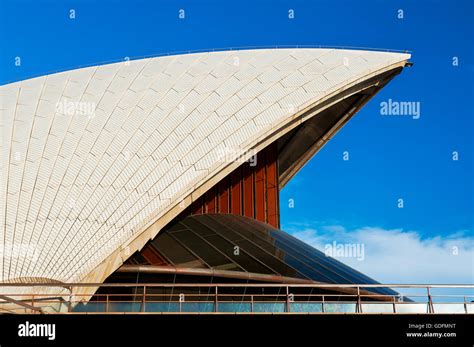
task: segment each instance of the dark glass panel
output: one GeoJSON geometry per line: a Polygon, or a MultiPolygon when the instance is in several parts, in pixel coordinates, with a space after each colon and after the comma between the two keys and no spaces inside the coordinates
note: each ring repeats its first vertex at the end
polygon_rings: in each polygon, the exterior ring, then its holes
{"type": "Polygon", "coordinates": [[[334,273],[326,271],[319,266],[315,267],[304,259],[295,255],[294,251],[286,244],[276,241],[276,245],[285,252],[286,252],[285,261],[307,276],[313,280],[320,282],[331,283],[348,283],[344,278],[334,273]]]}
{"type": "MultiPolygon", "coordinates": [[[[332,272],[330,273],[336,274],[345,279],[346,283],[374,283],[374,281],[367,277],[364,279],[361,273],[354,270],[342,263],[309,246],[307,247],[305,243],[291,236],[275,230],[272,234],[275,238],[281,240],[283,244],[287,245],[292,248],[295,253],[304,256],[305,261],[316,267],[321,268],[321,271],[332,272]],[[368,280],[371,282],[364,282],[368,280]]],[[[338,283],[344,283],[343,281],[338,283]]]]}
{"type": "MultiPolygon", "coordinates": [[[[273,229],[272,234],[276,240],[281,240],[279,244],[281,248],[293,247],[293,253],[298,254],[303,254],[306,261],[329,277],[343,278],[343,280],[338,280],[333,283],[345,283],[368,284],[377,284],[378,282],[331,257],[326,256],[324,253],[281,231],[273,229]]],[[[393,290],[381,288],[372,289],[372,291],[380,293],[393,295],[397,293],[393,290]]]]}
{"type": "Polygon", "coordinates": [[[334,279],[335,283],[360,283],[361,278],[357,276],[358,272],[343,264],[329,257],[323,253],[306,244],[286,233],[261,223],[252,227],[253,222],[248,219],[235,219],[236,223],[243,225],[241,229],[253,234],[255,237],[260,238],[264,235],[272,239],[274,244],[279,239],[287,254],[292,254],[295,258],[299,258],[310,266],[316,268],[319,273],[325,273],[326,276],[334,279]],[[334,266],[337,271],[333,271],[334,266]],[[244,225],[248,226],[245,229],[244,225]]]}
{"type": "Polygon", "coordinates": [[[231,243],[218,235],[213,235],[211,236],[207,236],[206,239],[215,246],[223,253],[230,258],[236,263],[240,265],[245,271],[249,272],[267,274],[272,274],[273,272],[268,268],[257,261],[252,257],[247,254],[246,250],[239,250],[239,254],[237,255],[234,253],[236,244],[231,243]]]}
{"type": "Polygon", "coordinates": [[[180,221],[172,223],[170,225],[166,227],[167,232],[172,232],[177,231],[186,230],[186,226],[180,221]]]}
{"type": "MultiPolygon", "coordinates": [[[[227,225],[240,225],[239,232],[248,237],[253,237],[252,241],[263,247],[263,240],[276,246],[274,250],[274,254],[299,271],[317,281],[337,283],[377,283],[376,281],[361,273],[330,257],[286,233],[263,223],[244,218],[236,218],[230,214],[221,219],[225,219],[227,225]],[[276,245],[277,240],[281,242],[276,245]]],[[[388,294],[394,294],[394,291],[383,289],[378,289],[373,291],[388,294]]]]}
{"type": "Polygon", "coordinates": [[[274,239],[269,235],[263,231],[254,230],[248,225],[230,219],[226,221],[227,227],[221,224],[221,228],[230,228],[235,234],[240,236],[240,238],[244,238],[250,240],[264,249],[275,256],[278,256],[279,250],[278,248],[274,246],[274,239]]]}
{"type": "Polygon", "coordinates": [[[185,248],[169,235],[163,232],[164,233],[160,233],[156,239],[152,241],[153,246],[162,254],[167,258],[175,265],[179,265],[189,267],[194,267],[198,268],[207,267],[201,261],[185,248]]]}
{"type": "MultiPolygon", "coordinates": [[[[240,216],[228,214],[206,214],[187,217],[166,227],[158,236],[145,247],[151,247],[173,264],[180,267],[203,267],[208,266],[217,270],[227,270],[241,272],[248,272],[305,279],[311,279],[318,282],[329,283],[351,283],[362,284],[378,283],[369,277],[330,257],[288,234],[262,222],[240,216]],[[240,249],[239,256],[234,253],[236,244],[240,249]]],[[[141,264],[151,256],[142,249],[142,254],[135,254],[128,263],[141,264]]],[[[385,294],[397,294],[393,291],[386,289],[372,289],[373,292],[385,294]]],[[[235,282],[243,274],[237,275],[228,281],[235,282]]]]}
{"type": "Polygon", "coordinates": [[[198,256],[202,259],[210,266],[213,268],[227,270],[239,270],[239,268],[228,258],[218,251],[197,235],[191,231],[180,231],[172,234],[175,238],[185,245],[186,247],[190,249],[198,256]]]}
{"type": "Polygon", "coordinates": [[[149,263],[138,251],[136,252],[135,252],[133,256],[128,259],[125,263],[125,264],[142,265],[149,265],[149,263]]]}
{"type": "Polygon", "coordinates": [[[231,230],[225,225],[220,223],[215,219],[208,215],[203,215],[199,220],[199,222],[206,226],[206,227],[211,229],[216,233],[218,233],[226,238],[232,242],[243,239],[242,238],[242,236],[237,233],[236,233],[231,230]]]}
{"type": "Polygon", "coordinates": [[[186,226],[188,230],[192,230],[199,235],[203,237],[210,235],[216,234],[215,231],[207,227],[206,226],[205,224],[201,223],[202,216],[206,216],[207,215],[203,215],[198,218],[193,219],[191,218],[187,218],[182,221],[182,224],[186,226]]]}
{"type": "MultiPolygon", "coordinates": [[[[241,234],[243,228],[236,228],[236,224],[231,221],[230,219],[226,226],[211,216],[204,215],[199,217],[198,221],[215,231],[230,242],[231,248],[226,248],[233,253],[234,246],[237,245],[242,248],[240,255],[232,259],[244,267],[246,271],[253,272],[258,268],[262,271],[265,269],[270,272],[261,272],[262,273],[272,273],[279,274],[283,276],[294,277],[304,277],[272,255],[276,249],[271,245],[267,243],[264,244],[270,249],[270,253],[260,247],[251,243],[256,240],[255,236],[250,243],[244,245],[245,241],[248,241],[241,234]],[[242,251],[251,255],[252,258],[246,256],[242,251]],[[275,271],[269,271],[268,266],[275,271]],[[267,267],[260,265],[260,263],[267,265],[267,267]],[[258,263],[255,259],[258,259],[258,263]],[[238,230],[239,232],[233,231],[238,230]]],[[[211,240],[218,240],[218,238],[214,238],[211,240]]],[[[196,228],[196,230],[201,230],[200,228],[196,228]]]]}
{"type": "Polygon", "coordinates": [[[251,242],[247,240],[242,240],[236,242],[241,248],[256,258],[262,263],[269,267],[277,274],[288,277],[299,277],[299,274],[293,269],[257,246],[251,242]]]}

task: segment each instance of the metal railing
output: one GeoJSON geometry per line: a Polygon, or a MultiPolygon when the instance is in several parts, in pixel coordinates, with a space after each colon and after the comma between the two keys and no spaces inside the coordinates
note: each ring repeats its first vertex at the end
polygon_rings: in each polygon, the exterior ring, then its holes
{"type": "Polygon", "coordinates": [[[150,283],[139,284],[127,283],[70,283],[66,284],[52,283],[1,283],[0,288],[0,313],[71,313],[75,314],[106,313],[266,313],[297,313],[301,314],[320,313],[388,314],[405,313],[433,314],[440,313],[458,313],[465,314],[474,313],[474,285],[427,285],[337,284],[172,284],[150,283]],[[405,295],[387,292],[387,289],[418,291],[413,294],[405,295]]]}

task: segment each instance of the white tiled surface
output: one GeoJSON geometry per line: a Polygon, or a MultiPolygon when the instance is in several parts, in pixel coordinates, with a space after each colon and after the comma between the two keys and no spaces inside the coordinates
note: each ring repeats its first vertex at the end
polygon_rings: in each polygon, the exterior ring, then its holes
{"type": "Polygon", "coordinates": [[[350,82],[392,64],[409,59],[407,54],[321,49],[276,49],[204,53],[139,60],[69,71],[6,85],[0,87],[1,161],[1,183],[0,216],[1,234],[0,281],[25,277],[39,277],[65,281],[78,281],[133,235],[141,222],[161,215],[199,180],[203,179],[219,166],[217,160],[225,147],[243,152],[242,144],[258,140],[257,135],[281,122],[299,110],[350,82]],[[16,256],[12,245],[20,245],[36,251],[37,258],[16,256]]]}

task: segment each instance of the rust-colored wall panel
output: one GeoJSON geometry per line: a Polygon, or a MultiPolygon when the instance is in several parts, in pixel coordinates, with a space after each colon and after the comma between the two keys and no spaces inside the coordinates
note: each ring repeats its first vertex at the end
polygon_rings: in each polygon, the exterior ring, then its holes
{"type": "Polygon", "coordinates": [[[279,227],[278,174],[277,151],[277,147],[274,143],[262,151],[257,156],[257,165],[251,167],[249,163],[245,163],[223,179],[215,186],[208,191],[205,196],[200,198],[191,205],[182,215],[209,213],[229,213],[242,215],[279,227]]]}
{"type": "Polygon", "coordinates": [[[255,219],[261,221],[266,222],[267,218],[266,217],[266,208],[265,199],[266,201],[265,192],[266,187],[265,180],[265,157],[264,153],[259,153],[257,157],[257,164],[255,174],[255,219]]]}
{"type": "Polygon", "coordinates": [[[276,151],[268,151],[267,154],[266,176],[267,180],[266,179],[267,207],[267,223],[277,228],[279,227],[278,204],[278,183],[277,160],[277,155],[276,151]]]}
{"type": "Polygon", "coordinates": [[[219,194],[218,211],[220,213],[230,213],[230,202],[229,185],[230,187],[229,180],[230,182],[229,177],[225,177],[218,185],[219,194]]]}
{"type": "Polygon", "coordinates": [[[242,170],[239,166],[231,175],[231,214],[242,214],[242,170]]]}
{"type": "Polygon", "coordinates": [[[203,214],[204,212],[204,201],[203,197],[201,197],[191,205],[193,207],[191,208],[192,214],[203,214]]]}
{"type": "Polygon", "coordinates": [[[214,187],[206,193],[206,213],[215,213],[217,212],[216,205],[217,195],[217,191],[216,187],[214,187]]]}
{"type": "Polygon", "coordinates": [[[244,216],[251,218],[255,218],[254,210],[254,203],[255,199],[254,192],[254,168],[247,163],[243,164],[243,175],[244,173],[243,182],[243,198],[244,216]]]}

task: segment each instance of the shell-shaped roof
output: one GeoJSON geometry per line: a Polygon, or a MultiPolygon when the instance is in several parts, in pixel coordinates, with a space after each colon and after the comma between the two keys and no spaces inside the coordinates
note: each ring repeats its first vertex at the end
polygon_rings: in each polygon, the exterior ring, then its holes
{"type": "MultiPolygon", "coordinates": [[[[235,168],[227,159],[229,151],[238,156],[259,148],[281,136],[286,125],[302,115],[304,111],[354,84],[395,68],[405,66],[409,54],[327,49],[263,49],[203,53],[152,58],[72,70],[0,86],[1,168],[0,218],[1,234],[0,281],[28,278],[43,278],[72,282],[82,280],[115,252],[125,250],[128,255],[141,245],[131,246],[151,224],[162,218],[166,222],[206,190],[205,186],[235,168]]],[[[160,230],[154,229],[146,238],[153,237],[160,230]]]]}

